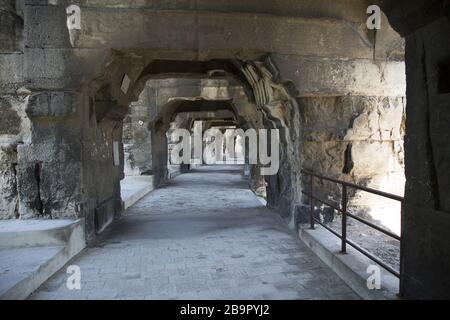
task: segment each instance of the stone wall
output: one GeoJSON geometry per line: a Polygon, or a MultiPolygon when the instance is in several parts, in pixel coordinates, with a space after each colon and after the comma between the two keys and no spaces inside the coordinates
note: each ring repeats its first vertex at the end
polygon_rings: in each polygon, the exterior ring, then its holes
{"type": "Polygon", "coordinates": [[[130,105],[130,110],[127,116],[124,120],[124,128],[123,137],[125,161],[125,175],[135,175],[152,174],[152,147],[151,132],[149,127],[150,121],[151,110],[153,106],[148,89],[146,86],[141,94],[139,100],[130,105]]]}
{"type": "Polygon", "coordinates": [[[17,178],[17,152],[12,145],[0,145],[0,215],[1,219],[9,219],[18,217],[18,201],[17,178]]]}
{"type": "Polygon", "coordinates": [[[417,299],[450,299],[450,276],[448,272],[450,261],[450,240],[449,236],[450,224],[450,178],[449,109],[450,105],[449,72],[450,43],[448,40],[450,32],[450,7],[448,1],[437,0],[433,1],[418,0],[410,1],[387,1],[385,9],[394,27],[406,38],[407,90],[405,153],[406,180],[404,213],[402,229],[402,293],[406,298],[417,299]]]}
{"type": "Polygon", "coordinates": [[[26,112],[31,123],[31,139],[22,145],[18,145],[18,160],[19,212],[22,218],[45,217],[45,218],[76,217],[80,214],[82,196],[81,192],[82,158],[82,144],[79,138],[82,131],[78,114],[73,106],[78,98],[77,94],[72,92],[52,91],[50,92],[36,92],[31,94],[26,108],[26,112]]]}
{"type": "MultiPolygon", "coordinates": [[[[123,161],[117,166],[113,158],[115,141],[122,149],[122,121],[131,102],[137,101],[149,77],[214,72],[213,68],[234,76],[240,84],[240,89],[226,89],[220,83],[207,86],[207,90],[201,91],[199,85],[182,89],[204,98],[215,94],[217,99],[235,95],[238,101],[235,111],[239,125],[246,127],[280,128],[281,167],[278,174],[268,178],[268,205],[279,210],[294,228],[296,224],[294,213],[303,200],[301,194],[302,141],[300,116],[302,99],[308,97],[338,96],[401,97],[402,65],[401,59],[402,41],[388,26],[375,35],[365,28],[366,6],[361,1],[351,0],[338,2],[316,1],[314,5],[288,1],[279,2],[275,7],[272,1],[249,1],[244,3],[232,0],[217,5],[207,1],[187,1],[170,3],[158,1],[138,1],[128,4],[99,0],[79,2],[81,10],[81,30],[67,30],[67,3],[27,2],[24,8],[26,42],[25,59],[26,86],[38,106],[30,115],[33,136],[23,149],[24,158],[19,157],[19,172],[22,167],[29,177],[39,176],[24,186],[35,186],[29,190],[24,187],[24,209],[37,202],[37,210],[30,210],[29,216],[39,216],[44,206],[44,216],[85,216],[91,230],[99,207],[117,206],[120,212],[118,182],[122,176],[123,161]],[[67,172],[73,177],[65,188],[56,179],[65,179],[67,172]],[[49,198],[53,190],[58,190],[56,198],[49,198]],[[124,79],[129,80],[124,90],[124,79]]],[[[149,155],[138,150],[152,144],[152,167],[156,183],[164,181],[167,175],[167,140],[165,134],[171,122],[166,119],[177,105],[168,102],[172,98],[187,96],[183,90],[167,87],[150,92],[155,97],[149,125],[151,139],[149,143],[146,130],[135,126],[130,134],[130,120],[125,121],[126,150],[129,164],[132,156],[141,174],[147,169],[149,155]],[[143,147],[132,150],[129,142],[140,143],[143,147]]],[[[145,116],[137,107],[130,116],[145,116]]]]}
{"type": "MultiPolygon", "coordinates": [[[[302,112],[302,136],[303,141],[302,158],[303,168],[312,172],[403,196],[404,188],[404,155],[403,144],[405,120],[405,111],[406,99],[402,97],[395,97],[342,96],[338,97],[307,97],[298,99],[302,112]]],[[[352,209],[362,212],[369,213],[377,207],[386,204],[386,200],[380,197],[374,197],[365,192],[357,192],[349,190],[351,195],[349,204],[352,209]]],[[[338,206],[341,200],[341,191],[338,184],[316,180],[314,192],[322,199],[330,202],[338,206]]],[[[395,227],[400,225],[400,207],[395,207],[396,203],[392,203],[386,208],[390,216],[395,216],[398,221],[395,227]]],[[[309,190],[310,181],[308,177],[304,177],[302,182],[304,189],[309,190]]],[[[395,228],[388,221],[379,221],[387,227],[395,228]]],[[[396,227],[396,232],[401,231],[396,227]]]]}
{"type": "MultiPolygon", "coordinates": [[[[102,0],[81,0],[81,30],[68,30],[66,8],[71,1],[24,1],[2,0],[0,6],[0,218],[71,217],[86,217],[87,234],[91,236],[121,212],[119,182],[123,175],[123,157],[118,162],[114,155],[122,149],[122,121],[132,101],[136,101],[150,75],[160,72],[158,60],[171,61],[163,69],[169,73],[190,73],[191,61],[204,62],[220,59],[243,62],[235,74],[246,85],[245,92],[254,98],[237,118],[244,123],[260,120],[259,126],[281,128],[281,148],[282,166],[278,175],[267,177],[269,205],[281,210],[293,227],[297,223],[291,213],[307,201],[300,197],[302,187],[300,169],[304,167],[360,183],[381,187],[380,179],[398,172],[402,165],[401,128],[405,89],[404,42],[383,17],[382,30],[373,33],[365,27],[367,2],[358,0],[276,1],[271,0],[183,1],[142,0],[130,2],[102,0]],[[121,90],[125,74],[130,80],[130,90],[121,90]],[[259,117],[248,116],[252,112],[259,117]]],[[[443,0],[377,0],[382,6],[395,30],[406,38],[408,92],[405,147],[406,183],[403,234],[402,290],[407,298],[448,297],[450,284],[448,273],[450,250],[448,235],[450,225],[448,117],[449,93],[449,4],[443,0]]],[[[167,174],[167,123],[160,121],[151,126],[152,168],[158,168],[156,181],[164,181],[167,174]]],[[[177,93],[167,89],[166,100],[177,93]]]]}
{"type": "Polygon", "coordinates": [[[16,92],[23,84],[23,23],[22,12],[20,2],[12,1],[0,1],[0,123],[0,219],[19,218],[18,163],[17,147],[30,139],[30,124],[25,111],[28,99],[26,92],[16,92]]]}

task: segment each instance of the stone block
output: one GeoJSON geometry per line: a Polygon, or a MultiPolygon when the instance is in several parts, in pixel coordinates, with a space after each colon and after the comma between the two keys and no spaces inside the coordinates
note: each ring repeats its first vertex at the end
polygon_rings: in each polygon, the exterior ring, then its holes
{"type": "Polygon", "coordinates": [[[82,148],[80,143],[64,143],[53,141],[45,141],[38,144],[22,145],[18,146],[18,155],[20,163],[45,162],[50,162],[55,161],[66,163],[81,161],[81,154],[82,148]]]}
{"type": "Polygon", "coordinates": [[[386,173],[396,171],[401,171],[402,169],[398,164],[398,160],[396,159],[392,142],[370,142],[360,141],[352,144],[351,154],[353,165],[352,174],[359,176],[366,176],[375,175],[384,172],[386,173]]]}
{"type": "Polygon", "coordinates": [[[14,107],[10,99],[0,98],[0,135],[16,135],[20,134],[21,130],[21,118],[18,112],[14,107]]]}
{"type": "Polygon", "coordinates": [[[315,172],[319,172],[325,175],[330,174],[341,174],[343,170],[345,162],[345,153],[348,143],[342,142],[327,141],[323,142],[312,142],[306,141],[303,143],[302,158],[302,162],[306,168],[315,172]]]}
{"type": "Polygon", "coordinates": [[[196,13],[167,11],[161,12],[147,9],[135,10],[128,10],[124,8],[120,10],[109,10],[102,7],[91,7],[90,3],[88,8],[81,6],[81,30],[72,30],[73,34],[71,39],[66,23],[66,14],[64,6],[27,6],[27,16],[36,23],[30,24],[30,28],[27,27],[27,34],[32,35],[31,41],[28,46],[34,48],[46,47],[59,48],[121,48],[126,47],[133,48],[150,47],[194,50],[195,34],[194,30],[196,13]],[[48,21],[48,16],[55,16],[48,21]],[[56,27],[58,36],[54,31],[56,27]],[[133,37],[128,36],[133,33],[133,37]]]}
{"type": "Polygon", "coordinates": [[[257,52],[274,52],[289,55],[352,58],[363,58],[368,59],[372,57],[371,43],[364,39],[364,35],[343,20],[295,18],[288,18],[280,16],[260,16],[241,14],[212,14],[208,12],[199,14],[198,31],[199,51],[220,50],[225,50],[238,52],[245,48],[250,51],[257,52]]]}
{"type": "Polygon", "coordinates": [[[27,102],[27,98],[20,97],[13,95],[5,95],[0,97],[0,144],[13,145],[21,144],[29,139],[30,135],[30,123],[24,111],[27,102]]]}
{"type": "Polygon", "coordinates": [[[67,19],[66,8],[65,6],[40,6],[34,5],[25,7],[25,19],[26,23],[25,27],[26,39],[26,46],[29,48],[71,48],[70,37],[66,24],[67,19]]]}
{"type": "MultiPolygon", "coordinates": [[[[196,4],[197,12],[187,3],[176,3],[134,2],[130,4],[120,4],[121,10],[111,10],[105,7],[116,6],[110,2],[80,3],[81,11],[81,30],[75,30],[71,36],[66,25],[65,6],[50,6],[44,1],[27,6],[26,13],[27,23],[28,47],[37,48],[43,47],[60,48],[99,48],[123,47],[134,48],[166,48],[191,51],[198,50],[205,58],[214,51],[219,54],[226,52],[241,53],[243,48],[256,52],[276,52],[284,54],[293,54],[348,58],[347,57],[372,59],[372,44],[363,26],[366,18],[364,9],[360,12],[354,9],[355,1],[348,5],[353,6],[352,13],[341,4],[315,5],[313,10],[307,6],[286,4],[267,5],[263,8],[259,3],[245,4],[241,12],[242,3],[234,3],[223,6],[217,11],[217,5],[207,4],[196,4]],[[180,10],[155,11],[152,7],[167,7],[180,10]],[[267,15],[267,10],[278,11],[285,15],[267,15]],[[349,19],[353,21],[358,20],[357,24],[348,23],[349,19]],[[318,11],[323,13],[322,20],[318,15],[318,11]],[[251,8],[253,14],[246,13],[251,8]],[[132,39],[126,36],[133,33],[132,39]],[[293,16],[293,11],[298,13],[293,16]]],[[[393,31],[388,29],[384,38],[389,40],[393,31]]]]}
{"type": "Polygon", "coordinates": [[[403,139],[404,133],[405,107],[405,98],[401,97],[396,98],[380,98],[372,100],[371,106],[370,104],[357,116],[353,118],[351,126],[347,132],[344,140],[350,141],[359,140],[382,141],[398,141],[403,139]]]}
{"type": "Polygon", "coordinates": [[[16,54],[0,54],[0,91],[7,92],[15,91],[24,81],[24,56],[21,52],[16,54]]]}
{"type": "Polygon", "coordinates": [[[41,90],[43,88],[56,90],[61,89],[73,88],[78,89],[83,81],[89,80],[100,73],[102,67],[107,54],[106,50],[86,49],[35,49],[29,48],[25,50],[25,72],[28,82],[27,87],[31,89],[35,88],[41,90]]]}
{"type": "Polygon", "coordinates": [[[304,57],[296,55],[283,55],[275,53],[272,56],[274,62],[278,68],[282,79],[289,79],[294,83],[298,92],[298,96],[337,96],[349,94],[372,96],[404,96],[406,91],[406,86],[405,63],[401,61],[382,62],[376,63],[371,59],[339,59],[333,58],[321,59],[314,57],[304,57]]]}
{"type": "Polygon", "coordinates": [[[0,53],[5,53],[20,52],[22,49],[22,38],[23,22],[21,18],[16,15],[15,11],[11,8],[4,10],[0,10],[0,53]]]}
{"type": "Polygon", "coordinates": [[[6,146],[2,145],[0,148],[0,219],[7,219],[16,218],[17,214],[17,208],[18,202],[16,168],[17,158],[16,149],[10,146],[6,146]]]}
{"type": "Polygon", "coordinates": [[[22,218],[30,218],[37,217],[41,216],[42,212],[42,204],[41,200],[39,196],[39,184],[36,178],[38,173],[38,164],[30,164],[19,164],[17,167],[17,181],[18,187],[19,209],[19,213],[22,218]]]}
{"type": "Polygon", "coordinates": [[[75,108],[73,99],[72,94],[65,92],[45,92],[41,93],[35,94],[30,97],[29,102],[26,109],[26,112],[29,117],[64,117],[69,116],[75,113],[75,108]]]}
{"type": "Polygon", "coordinates": [[[80,211],[81,197],[81,163],[62,163],[52,162],[50,163],[19,163],[17,168],[18,176],[19,198],[19,211],[21,218],[32,218],[41,217],[62,218],[60,217],[74,218],[78,217],[80,211]]]}
{"type": "Polygon", "coordinates": [[[375,55],[376,59],[385,60],[396,60],[401,61],[405,59],[405,40],[396,32],[392,28],[389,24],[389,22],[384,14],[382,15],[381,29],[376,31],[376,36],[375,55]]]}

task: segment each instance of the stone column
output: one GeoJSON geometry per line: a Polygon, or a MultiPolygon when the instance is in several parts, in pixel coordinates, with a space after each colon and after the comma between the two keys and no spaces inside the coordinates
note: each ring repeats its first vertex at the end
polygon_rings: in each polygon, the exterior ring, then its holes
{"type": "Polygon", "coordinates": [[[25,113],[25,109],[27,101],[26,95],[22,95],[18,90],[24,83],[23,56],[23,28],[22,11],[20,7],[16,7],[16,1],[12,0],[0,1],[0,219],[8,219],[20,217],[18,210],[17,165],[17,146],[24,143],[29,137],[29,121],[25,113]]]}
{"type": "Polygon", "coordinates": [[[79,217],[81,212],[82,194],[82,156],[81,129],[74,107],[76,96],[74,92],[51,91],[31,93],[26,110],[31,123],[31,138],[29,143],[19,145],[17,149],[18,155],[17,179],[19,194],[19,213],[22,218],[44,217],[53,218],[69,217],[74,218],[79,217]]]}
{"type": "Polygon", "coordinates": [[[168,176],[167,161],[168,163],[168,142],[166,133],[168,129],[168,125],[164,125],[154,124],[152,127],[152,156],[153,160],[152,162],[154,179],[154,183],[155,187],[159,186],[167,180],[168,176]]]}
{"type": "Polygon", "coordinates": [[[450,6],[448,1],[402,0],[386,2],[385,11],[395,29],[406,37],[407,91],[405,153],[406,177],[405,200],[402,228],[402,265],[401,290],[404,297],[410,299],[450,299],[450,275],[449,271],[450,261],[450,147],[449,143],[450,129],[450,84],[450,44],[448,40],[450,32],[450,6]]]}

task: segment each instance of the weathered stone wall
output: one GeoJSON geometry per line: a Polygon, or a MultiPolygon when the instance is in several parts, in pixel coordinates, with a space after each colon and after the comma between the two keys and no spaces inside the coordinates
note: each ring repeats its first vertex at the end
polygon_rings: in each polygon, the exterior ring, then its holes
{"type": "MultiPolygon", "coordinates": [[[[404,188],[404,156],[403,143],[405,120],[405,112],[406,98],[400,97],[339,96],[341,97],[307,97],[298,99],[302,112],[302,133],[303,141],[302,158],[303,168],[309,171],[331,177],[403,196],[404,188]]],[[[353,208],[370,214],[371,210],[378,206],[386,204],[386,200],[379,197],[372,197],[368,193],[349,190],[351,195],[349,205],[353,208]]],[[[323,181],[316,179],[314,191],[321,199],[329,201],[338,206],[341,200],[341,190],[337,184],[323,181]]],[[[400,211],[393,202],[391,208],[385,207],[391,216],[395,216],[400,224],[400,211]]],[[[302,183],[305,190],[309,190],[310,181],[308,177],[303,177],[302,183]]],[[[386,221],[379,221],[387,227],[393,227],[386,221]]]]}
{"type": "Polygon", "coordinates": [[[2,145],[0,148],[0,218],[5,219],[18,218],[18,201],[17,178],[17,152],[12,145],[2,145]]]}
{"type": "Polygon", "coordinates": [[[72,92],[53,91],[49,92],[37,92],[30,94],[26,108],[26,112],[31,122],[31,139],[18,147],[18,163],[19,211],[22,218],[43,217],[47,218],[70,217],[77,217],[80,212],[81,196],[82,152],[82,145],[79,138],[82,130],[76,109],[72,107],[78,98],[77,94],[72,92]]]}
{"type": "MultiPolygon", "coordinates": [[[[73,172],[80,189],[70,187],[57,198],[67,196],[69,202],[46,200],[57,215],[67,209],[67,216],[80,215],[92,218],[98,205],[118,198],[117,186],[120,175],[111,163],[112,146],[100,147],[116,134],[130,102],[137,100],[149,77],[159,73],[193,73],[191,61],[202,61],[204,69],[210,59],[221,59],[229,62],[224,64],[246,86],[238,92],[242,106],[235,110],[240,124],[249,127],[279,128],[281,135],[281,167],[277,176],[267,177],[269,206],[280,209],[293,227],[296,223],[293,213],[302,202],[300,176],[302,145],[298,97],[344,96],[348,94],[358,96],[401,96],[388,90],[402,80],[402,65],[401,61],[402,41],[388,27],[375,35],[365,28],[366,4],[360,1],[352,0],[339,2],[317,1],[314,5],[288,1],[279,2],[276,6],[270,1],[249,1],[244,4],[237,1],[215,4],[208,1],[189,1],[170,3],[158,1],[139,1],[128,4],[98,0],[94,2],[80,1],[81,15],[81,30],[67,30],[66,1],[55,4],[29,1],[24,8],[26,43],[25,55],[27,88],[34,94],[41,91],[54,92],[58,98],[64,92],[73,92],[76,96],[73,111],[60,113],[52,107],[61,103],[63,111],[67,108],[64,101],[48,104],[47,116],[39,115],[33,124],[38,140],[33,140],[29,149],[48,150],[47,157],[59,160],[51,163],[56,171],[51,173],[56,177],[64,175],[62,164],[65,159],[72,159],[82,173],[73,172]],[[62,135],[47,149],[39,147],[49,133],[62,135]],[[126,75],[129,80],[129,90],[121,88],[126,75]],[[94,190],[105,174],[105,187],[94,190]],[[240,61],[240,65],[231,66],[230,61],[240,61]],[[82,141],[81,151],[74,147],[82,141]],[[45,123],[52,129],[46,130],[45,123]],[[157,60],[169,61],[164,64],[157,60]],[[184,61],[177,64],[173,60],[184,61]]],[[[166,133],[170,123],[163,117],[150,124],[152,151],[152,166],[157,182],[165,180],[167,161],[166,133]]],[[[171,98],[185,96],[181,90],[167,88],[156,93],[154,112],[158,115],[162,106],[176,107],[168,103],[171,98]]],[[[212,87],[195,95],[202,97],[213,94],[222,98],[230,95],[228,91],[212,87]]],[[[28,167],[41,160],[41,155],[29,158],[28,167]]],[[[131,137],[126,124],[125,137],[131,137]]],[[[131,138],[135,140],[140,134],[147,135],[142,131],[131,138]]],[[[143,135],[141,143],[150,143],[143,135]]],[[[137,150],[129,151],[128,156],[137,150]]]]}
{"type": "MultiPolygon", "coordinates": [[[[165,4],[158,1],[142,1],[119,5],[106,0],[93,2],[79,1],[81,9],[81,30],[71,31],[72,41],[66,29],[65,2],[61,1],[57,6],[40,3],[26,8],[25,12],[31,28],[26,28],[30,46],[26,56],[34,62],[28,66],[33,72],[30,84],[42,87],[44,83],[50,86],[64,85],[78,87],[79,82],[101,73],[101,67],[111,47],[142,54],[146,50],[153,49],[153,55],[161,54],[161,58],[174,58],[166,50],[177,50],[178,59],[240,58],[244,60],[259,58],[269,52],[273,53],[283,78],[292,80],[301,91],[316,92],[326,86],[331,93],[335,88],[343,90],[364,80],[369,92],[377,87],[372,85],[371,74],[379,72],[373,62],[374,56],[382,60],[386,57],[395,57],[402,40],[387,29],[377,33],[377,42],[372,41],[373,36],[365,27],[367,5],[362,1],[315,1],[314,5],[290,1],[279,1],[276,6],[268,1],[250,1],[244,5],[234,1],[212,5],[210,1],[195,2],[187,1],[165,4]],[[70,77],[58,71],[57,63],[62,63],[70,77]],[[51,68],[45,67],[48,60],[58,62],[51,68]],[[55,28],[61,28],[61,33],[54,33],[55,28]],[[320,72],[327,67],[331,72],[320,72]]],[[[392,77],[396,77],[397,64],[389,63],[383,67],[386,79],[385,86],[389,86],[392,77]]]]}
{"type": "MultiPolygon", "coordinates": [[[[300,167],[304,166],[358,182],[377,185],[380,172],[373,172],[381,165],[385,175],[396,171],[395,166],[401,165],[401,148],[397,148],[400,114],[404,104],[404,42],[383,19],[381,30],[375,33],[365,28],[367,1],[351,0],[334,1],[324,0],[311,1],[235,0],[220,1],[198,0],[175,1],[143,0],[129,2],[102,0],[81,0],[81,30],[67,30],[66,6],[74,1],[2,0],[0,4],[0,177],[1,218],[22,217],[86,217],[89,236],[102,227],[121,210],[119,184],[123,170],[123,159],[114,159],[114,141],[122,148],[122,120],[131,101],[137,100],[148,75],[159,70],[152,62],[158,59],[190,61],[204,61],[212,59],[234,59],[250,63],[242,68],[266,127],[281,127],[281,147],[282,167],[278,175],[268,177],[268,204],[283,210],[292,223],[292,209],[302,204],[300,167]],[[125,74],[129,75],[131,89],[125,92],[120,89],[125,74]],[[382,154],[392,161],[394,168],[374,156],[382,154]]],[[[379,0],[395,29],[406,37],[408,89],[405,160],[407,181],[403,233],[402,289],[406,297],[416,298],[448,297],[450,284],[448,231],[450,226],[448,122],[449,62],[449,4],[443,0],[379,0]]],[[[167,162],[166,133],[168,126],[163,122],[151,126],[152,166],[157,168],[158,180],[165,180],[167,162]]],[[[243,114],[240,120],[253,121],[243,114]]]]}
{"type": "Polygon", "coordinates": [[[28,98],[16,91],[23,85],[23,22],[20,2],[12,1],[0,1],[0,219],[19,218],[18,165],[17,146],[29,140],[30,136],[30,124],[25,111],[28,98]]]}
{"type": "Polygon", "coordinates": [[[139,100],[130,105],[130,112],[124,120],[124,128],[123,137],[125,161],[125,175],[135,175],[152,174],[152,147],[151,132],[149,127],[150,121],[151,110],[154,106],[151,100],[149,90],[146,86],[141,94],[139,100]]]}
{"type": "MultiPolygon", "coordinates": [[[[289,79],[295,86],[297,102],[301,115],[301,130],[298,147],[301,151],[298,160],[291,161],[295,172],[301,168],[340,179],[402,195],[404,186],[403,159],[404,114],[406,86],[404,56],[404,41],[390,26],[385,16],[382,18],[382,29],[375,32],[365,31],[363,26],[359,35],[366,47],[354,39],[347,45],[348,53],[346,59],[339,49],[340,45],[332,46],[325,50],[320,49],[321,42],[309,41],[310,45],[315,47],[315,53],[308,56],[301,54],[289,55],[277,53],[272,55],[272,60],[279,70],[279,77],[284,80],[289,79]]],[[[384,200],[359,192],[351,195],[350,204],[362,213],[369,213],[376,206],[382,205],[384,200]]],[[[315,192],[325,200],[330,197],[331,202],[339,203],[341,191],[334,184],[319,182],[315,184],[315,192]]],[[[398,231],[400,223],[400,207],[395,203],[390,203],[383,211],[392,211],[396,213],[395,223],[384,217],[375,217],[383,224],[398,231]]],[[[302,196],[301,202],[297,204],[298,222],[307,222],[310,198],[302,196]]],[[[295,194],[305,188],[309,189],[309,178],[303,177],[295,194]]],[[[329,22],[338,26],[338,21],[329,22]]]]}

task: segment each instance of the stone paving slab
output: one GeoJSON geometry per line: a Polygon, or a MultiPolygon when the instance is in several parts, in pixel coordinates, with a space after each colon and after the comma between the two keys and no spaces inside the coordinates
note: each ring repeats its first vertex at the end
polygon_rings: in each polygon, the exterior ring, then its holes
{"type": "Polygon", "coordinates": [[[330,269],[287,229],[277,214],[265,208],[250,190],[240,174],[242,168],[230,166],[200,167],[190,173],[179,176],[163,187],[154,191],[129,209],[128,215],[119,221],[105,233],[95,246],[88,248],[69,263],[80,266],[82,274],[80,291],[69,291],[65,284],[68,276],[63,269],[49,280],[29,298],[34,299],[218,299],[358,299],[357,295],[330,269]]]}

